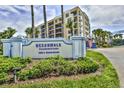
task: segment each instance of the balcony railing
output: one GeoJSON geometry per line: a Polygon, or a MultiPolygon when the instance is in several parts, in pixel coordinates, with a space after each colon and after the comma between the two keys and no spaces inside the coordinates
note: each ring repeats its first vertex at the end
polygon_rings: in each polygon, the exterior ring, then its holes
{"type": "Polygon", "coordinates": [[[50,31],[54,30],[54,28],[48,28],[49,32],[50,31]]]}
{"type": "Polygon", "coordinates": [[[54,32],[49,32],[49,35],[54,35],[54,32]]]}
{"type": "Polygon", "coordinates": [[[48,26],[53,26],[55,24],[48,24],[48,26]]]}

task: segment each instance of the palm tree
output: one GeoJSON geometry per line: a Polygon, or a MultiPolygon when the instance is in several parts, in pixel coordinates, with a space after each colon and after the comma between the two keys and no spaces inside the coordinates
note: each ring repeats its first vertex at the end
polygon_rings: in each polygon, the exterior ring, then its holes
{"type": "Polygon", "coordinates": [[[32,22],[32,26],[33,38],[35,38],[35,33],[34,20],[34,7],[35,6],[31,5],[31,12],[32,22]]]}
{"type": "Polygon", "coordinates": [[[10,27],[6,27],[8,28],[3,31],[5,32],[0,32],[0,39],[5,38],[7,39],[12,37],[16,32],[16,29],[10,27]]]}
{"type": "Polygon", "coordinates": [[[66,27],[70,29],[71,32],[71,36],[75,35],[74,34],[74,30],[73,32],[74,25],[72,19],[70,18],[67,22],[67,23],[66,27]]]}
{"type": "Polygon", "coordinates": [[[123,34],[118,34],[120,40],[121,39],[123,38],[123,34]]]}
{"type": "Polygon", "coordinates": [[[114,37],[116,39],[122,39],[123,38],[122,34],[115,34],[114,37]]]}
{"type": "Polygon", "coordinates": [[[4,33],[3,33],[6,39],[7,38],[11,38],[16,32],[16,30],[10,27],[8,27],[5,31],[4,29],[4,33]]]}
{"type": "Polygon", "coordinates": [[[62,29],[63,33],[63,38],[64,36],[64,14],[63,5],[61,5],[61,13],[62,19],[62,23],[63,29],[62,27],[63,31],[62,29]]]}
{"type": "Polygon", "coordinates": [[[32,38],[33,37],[33,33],[31,27],[27,27],[29,28],[26,28],[25,32],[27,36],[27,38],[32,38]]]}
{"type": "Polygon", "coordinates": [[[46,37],[48,37],[48,33],[47,26],[47,22],[46,11],[46,7],[47,6],[43,5],[43,9],[44,19],[45,30],[46,32],[45,33],[46,37]]]}
{"type": "Polygon", "coordinates": [[[40,32],[38,28],[35,28],[35,36],[37,39],[40,32]]]}
{"type": "MultiPolygon", "coordinates": [[[[31,27],[27,27],[29,28],[26,28],[25,32],[28,38],[32,38],[33,36],[32,28],[31,27]]],[[[35,38],[38,38],[38,36],[40,32],[38,28],[35,28],[34,32],[35,30],[35,38]]]]}
{"type": "Polygon", "coordinates": [[[102,37],[104,36],[103,33],[104,33],[102,29],[95,29],[94,31],[93,29],[93,33],[95,36],[95,40],[98,46],[101,46],[101,42],[102,43],[104,38],[102,37]]]}

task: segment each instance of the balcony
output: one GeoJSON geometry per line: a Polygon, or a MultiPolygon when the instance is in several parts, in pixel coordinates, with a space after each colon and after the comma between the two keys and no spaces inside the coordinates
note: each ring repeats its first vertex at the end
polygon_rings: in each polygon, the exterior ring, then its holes
{"type": "Polygon", "coordinates": [[[45,34],[41,34],[41,37],[44,38],[45,38],[45,34]]]}
{"type": "Polygon", "coordinates": [[[45,29],[41,29],[41,32],[45,32],[45,29]]]}
{"type": "Polygon", "coordinates": [[[63,35],[61,34],[56,34],[56,37],[63,37],[63,35]]]}
{"type": "Polygon", "coordinates": [[[56,34],[61,34],[62,32],[62,30],[60,29],[58,30],[56,30],[56,34]]]}
{"type": "Polygon", "coordinates": [[[53,20],[52,22],[50,22],[49,21],[48,26],[53,26],[54,24],[53,20]]]}
{"type": "Polygon", "coordinates": [[[74,22],[77,22],[78,20],[78,18],[76,17],[74,17],[74,22]]]}
{"type": "Polygon", "coordinates": [[[49,38],[54,38],[53,34],[52,36],[49,36],[49,38]]]}
{"type": "Polygon", "coordinates": [[[49,32],[49,35],[54,35],[54,32],[49,32]]]}
{"type": "Polygon", "coordinates": [[[54,28],[48,28],[49,32],[50,31],[54,30],[54,28]]]}
{"type": "Polygon", "coordinates": [[[73,16],[75,16],[79,15],[77,11],[78,10],[75,10],[70,13],[73,14],[73,16]]]}
{"type": "Polygon", "coordinates": [[[62,25],[61,27],[57,27],[56,29],[60,29],[64,27],[62,25]]]}
{"type": "Polygon", "coordinates": [[[62,24],[60,23],[58,24],[56,24],[55,27],[56,29],[63,28],[62,24]]]}
{"type": "Polygon", "coordinates": [[[45,26],[43,25],[42,24],[41,29],[45,29],[45,26]]]}

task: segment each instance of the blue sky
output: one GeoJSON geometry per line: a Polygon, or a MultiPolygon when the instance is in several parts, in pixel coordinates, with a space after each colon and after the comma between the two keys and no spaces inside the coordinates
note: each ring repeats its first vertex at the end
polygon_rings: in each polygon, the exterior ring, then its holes
{"type": "MultiPolygon", "coordinates": [[[[89,17],[91,26],[91,30],[98,28],[102,28],[106,30],[108,30],[112,32],[114,31],[123,30],[124,28],[124,6],[118,5],[114,5],[112,6],[108,5],[101,6],[103,5],[97,6],[99,5],[79,5],[79,7],[85,12],[86,12],[89,17]]],[[[31,26],[31,23],[30,6],[22,6],[15,5],[9,6],[1,5],[0,8],[0,30],[1,32],[8,27],[12,27],[16,29],[19,35],[20,34],[24,34],[25,29],[30,26],[31,26]]],[[[47,18],[48,20],[54,18],[56,16],[61,14],[61,10],[59,5],[48,5],[47,8],[47,18]]],[[[34,8],[35,16],[35,25],[37,25],[43,22],[43,18],[42,5],[40,6],[36,6],[35,4],[34,8]]],[[[72,8],[78,6],[78,5],[64,5],[64,10],[67,10],[72,8]]]]}

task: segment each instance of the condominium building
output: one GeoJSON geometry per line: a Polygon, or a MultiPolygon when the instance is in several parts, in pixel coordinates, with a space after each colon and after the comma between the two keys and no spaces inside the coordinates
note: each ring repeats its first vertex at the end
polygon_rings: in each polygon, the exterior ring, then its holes
{"type": "Polygon", "coordinates": [[[62,16],[58,16],[48,21],[47,22],[47,28],[45,31],[45,27],[44,23],[38,26],[37,26],[40,30],[41,34],[40,32],[40,37],[43,38],[56,38],[63,37],[67,39],[70,39],[71,36],[82,36],[89,37],[90,35],[90,26],[89,19],[85,12],[84,12],[79,8],[81,7],[75,7],[75,8],[68,10],[64,12],[64,24],[62,24],[62,16]]]}

